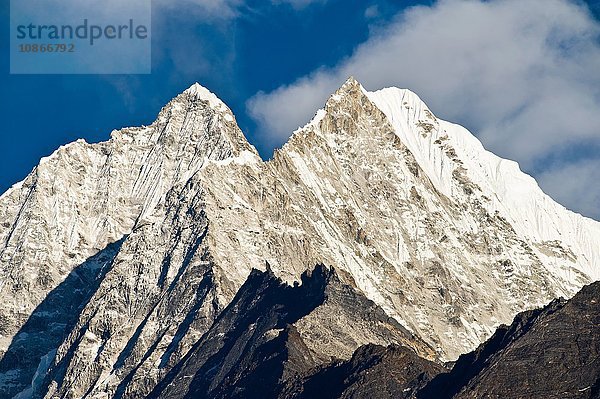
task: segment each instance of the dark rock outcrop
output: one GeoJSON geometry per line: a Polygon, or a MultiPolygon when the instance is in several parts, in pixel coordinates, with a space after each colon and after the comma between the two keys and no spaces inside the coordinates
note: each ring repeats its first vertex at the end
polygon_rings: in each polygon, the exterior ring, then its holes
{"type": "Polygon", "coordinates": [[[600,281],[583,288],[572,300],[555,300],[543,308],[520,313],[510,326],[501,326],[492,337],[473,352],[461,356],[450,371],[446,372],[443,367],[419,357],[410,348],[394,345],[387,346],[369,345],[360,347],[350,360],[337,362],[321,367],[299,380],[291,380],[279,397],[304,399],[337,398],[407,398],[430,399],[528,398],[547,399],[572,398],[591,399],[600,398],[600,281]]]}
{"type": "MultiPolygon", "coordinates": [[[[387,353],[382,346],[370,346],[358,351],[346,366],[342,360],[324,363],[324,359],[308,347],[307,342],[314,346],[314,337],[320,337],[324,340],[335,341],[337,336],[330,331],[331,325],[312,325],[312,334],[300,331],[297,326],[304,326],[299,321],[322,307],[328,310],[338,307],[337,318],[351,322],[351,312],[344,312],[344,308],[351,309],[361,306],[371,311],[367,321],[373,326],[372,331],[392,342],[410,342],[413,338],[395,324],[380,317],[382,312],[353,288],[341,282],[334,270],[319,264],[311,273],[303,273],[301,283],[291,287],[275,276],[269,269],[265,272],[254,270],[231,303],[221,314],[210,329],[188,354],[158,385],[148,397],[155,398],[258,398],[293,397],[300,393],[305,382],[308,390],[314,389],[314,383],[327,374],[340,375],[349,372],[356,373],[360,382],[362,369],[372,366],[382,373],[395,358],[407,357],[419,364],[418,375],[422,374],[420,363],[427,364],[433,370],[438,370],[434,364],[418,357],[413,349],[396,346],[387,353]],[[359,366],[367,359],[366,367],[359,366]]],[[[365,322],[365,315],[358,313],[355,318],[365,322]]],[[[412,346],[426,347],[416,339],[412,346]]],[[[361,386],[349,387],[353,389],[361,390],[361,386]]],[[[340,344],[332,341],[332,347],[340,344]]],[[[413,378],[409,372],[406,378],[413,378]]]]}
{"type": "MultiPolygon", "coordinates": [[[[490,398],[580,398],[591,399],[600,397],[600,282],[585,287],[571,300],[556,299],[544,308],[520,313],[510,326],[501,326],[492,337],[475,351],[460,357],[450,372],[446,372],[443,366],[420,357],[412,347],[400,344],[359,346],[350,359],[323,363],[307,345],[306,339],[298,329],[298,322],[329,302],[335,302],[340,299],[327,297],[352,288],[340,282],[334,270],[319,266],[312,273],[302,275],[302,285],[288,286],[269,272],[254,271],[231,304],[189,354],[157,387],[149,397],[156,398],[290,398],[298,399],[363,398],[469,399],[490,398]]],[[[328,328],[323,325],[321,334],[328,328]]]]}
{"type": "MultiPolygon", "coordinates": [[[[290,324],[307,314],[323,302],[325,286],[333,273],[321,265],[315,269],[311,275],[302,275],[302,285],[292,288],[280,280],[269,270],[265,272],[254,270],[231,303],[218,318],[212,327],[188,354],[156,388],[149,396],[168,398],[210,397],[218,398],[237,397],[274,397],[279,379],[286,373],[286,362],[301,343],[290,324]]],[[[295,366],[300,369],[314,367],[312,359],[300,357],[295,366]],[[308,363],[304,368],[302,363],[308,363]]],[[[299,352],[308,353],[302,347],[299,352]]]]}
{"type": "Polygon", "coordinates": [[[419,357],[412,349],[397,345],[391,345],[387,347],[376,345],[365,345],[356,350],[353,356],[350,360],[333,364],[319,370],[299,383],[290,384],[280,397],[301,399],[360,398],[374,398],[385,399],[390,398],[407,399],[411,398],[435,376],[445,370],[442,366],[419,357]]]}
{"type": "Polygon", "coordinates": [[[541,398],[546,399],[585,398],[600,398],[600,281],[585,287],[569,301],[556,300],[541,309],[520,313],[510,326],[501,326],[491,338],[476,350],[460,357],[451,371],[435,378],[419,395],[420,399],[458,398],[463,399],[486,398],[541,398]]]}

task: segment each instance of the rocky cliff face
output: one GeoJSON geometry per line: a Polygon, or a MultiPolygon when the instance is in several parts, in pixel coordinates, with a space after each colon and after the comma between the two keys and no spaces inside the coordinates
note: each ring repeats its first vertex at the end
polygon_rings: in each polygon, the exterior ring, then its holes
{"type": "Polygon", "coordinates": [[[600,397],[600,301],[600,283],[596,282],[584,288],[570,300],[555,300],[544,308],[525,312],[518,315],[510,326],[500,326],[491,338],[471,353],[461,356],[450,373],[438,375],[420,394],[418,398],[454,398],[458,399],[493,398],[596,398],[600,397]]]}
{"type": "Polygon", "coordinates": [[[278,335],[278,353],[306,351],[314,364],[324,364],[334,358],[348,361],[360,345],[395,343],[412,347],[415,353],[430,360],[450,360],[474,348],[490,336],[498,324],[510,322],[517,312],[544,304],[560,296],[571,297],[581,286],[600,277],[600,224],[566,210],[541,192],[534,180],[520,172],[517,165],[489,154],[465,129],[437,119],[414,93],[396,88],[369,93],[351,78],[333,95],[308,125],[298,130],[272,160],[263,163],[241,133],[230,110],[210,92],[196,84],[169,103],[151,126],[114,132],[107,143],[89,144],[79,141],[60,149],[42,162],[28,177],[0,197],[0,352],[0,396],[91,397],[140,397],[154,391],[156,386],[207,339],[253,269],[264,270],[268,260],[274,275],[291,285],[316,264],[335,266],[338,285],[327,285],[325,299],[296,320],[284,322],[293,326],[278,335]],[[328,300],[337,296],[353,300],[328,300]]]}
{"type": "Polygon", "coordinates": [[[336,362],[310,371],[300,378],[291,379],[286,388],[272,397],[317,398],[401,398],[432,399],[527,398],[541,399],[562,398],[594,399],[600,397],[600,307],[600,283],[596,282],[584,288],[570,300],[558,299],[542,308],[519,313],[510,325],[502,325],[492,337],[472,352],[461,356],[450,371],[419,357],[413,351],[393,345],[386,347],[371,345],[360,347],[349,361],[336,362]]]}
{"type": "MultiPolygon", "coordinates": [[[[181,266],[190,262],[196,245],[206,225],[195,191],[185,198],[186,182],[207,163],[225,159],[260,160],[255,151],[246,141],[226,106],[199,85],[195,85],[169,103],[160,113],[156,122],[149,127],[125,129],[113,132],[109,142],[90,144],[79,141],[61,148],[40,163],[28,177],[1,197],[0,295],[4,304],[0,308],[0,353],[6,353],[0,363],[0,397],[10,397],[31,385],[33,377],[51,364],[56,352],[55,361],[64,365],[63,352],[56,350],[66,335],[87,348],[81,362],[99,361],[88,368],[102,370],[103,365],[90,348],[108,349],[104,344],[113,333],[110,328],[122,328],[121,317],[127,327],[145,319],[156,299],[151,294],[164,289],[178,273],[169,268],[171,258],[181,266]],[[153,270],[146,265],[154,261],[165,265],[158,270],[157,286],[144,291],[144,280],[137,280],[138,275],[152,276],[153,270]],[[28,325],[38,326],[37,334],[31,335],[28,325]],[[95,315],[100,326],[90,326],[95,315]],[[68,304],[68,309],[48,304],[68,304]],[[151,222],[153,215],[159,222],[151,222]]],[[[194,301],[194,289],[202,278],[194,278],[195,284],[185,287],[190,297],[182,296],[181,301],[194,301]]],[[[82,367],[74,378],[82,377],[87,373],[82,367]]],[[[127,340],[127,336],[118,334],[118,339],[127,340]]],[[[217,285],[206,284],[213,290],[217,285]]]]}
{"type": "MultiPolygon", "coordinates": [[[[369,342],[375,342],[382,345],[401,344],[414,348],[420,352],[432,351],[421,340],[413,336],[392,320],[386,317],[385,313],[355,289],[342,283],[335,272],[320,265],[312,272],[301,275],[301,285],[289,286],[274,276],[271,270],[261,272],[254,270],[231,303],[221,314],[207,333],[172,370],[149,396],[165,398],[191,398],[202,397],[225,398],[261,398],[278,397],[286,385],[308,374],[318,366],[327,365],[337,357],[346,355],[348,349],[369,342]],[[306,323],[313,323],[307,331],[306,323]]],[[[415,349],[405,349],[414,354],[415,349]]]]}
{"type": "Polygon", "coordinates": [[[419,357],[415,352],[403,346],[391,345],[387,347],[371,344],[359,347],[351,359],[331,364],[312,371],[302,378],[293,380],[278,395],[282,398],[329,399],[335,398],[346,399],[352,398],[405,399],[412,399],[437,375],[445,370],[442,366],[419,357]]]}

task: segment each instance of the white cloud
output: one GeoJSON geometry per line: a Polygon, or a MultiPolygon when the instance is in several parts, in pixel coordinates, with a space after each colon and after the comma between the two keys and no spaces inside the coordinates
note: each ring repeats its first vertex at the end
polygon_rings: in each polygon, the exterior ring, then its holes
{"type": "Polygon", "coordinates": [[[377,4],[373,5],[372,5],[366,8],[365,13],[364,13],[366,18],[374,18],[379,16],[379,8],[377,4]]]}
{"type": "Polygon", "coordinates": [[[228,20],[239,16],[239,8],[244,4],[244,0],[181,0],[177,1],[169,0],[155,0],[153,5],[164,8],[180,9],[184,9],[189,12],[212,21],[217,20],[228,20]]]}
{"type": "Polygon", "coordinates": [[[577,204],[577,210],[600,221],[600,184],[598,184],[598,174],[600,170],[600,158],[598,159],[590,159],[577,161],[573,163],[560,165],[549,169],[538,176],[538,180],[542,189],[551,195],[559,202],[565,204],[577,204]]]}
{"type": "MultiPolygon", "coordinates": [[[[501,156],[517,160],[528,170],[539,169],[547,157],[557,157],[574,144],[600,145],[600,64],[599,25],[582,5],[568,0],[442,0],[431,7],[414,7],[398,16],[387,28],[372,34],[368,41],[357,47],[352,56],[332,68],[318,70],[287,86],[281,87],[270,93],[259,93],[248,102],[248,110],[258,123],[260,132],[276,145],[281,144],[294,129],[308,121],[314,112],[349,75],[353,75],[370,90],[388,86],[407,87],[417,92],[440,117],[464,124],[478,134],[486,147],[501,156]]],[[[567,206],[579,209],[579,204],[573,199],[567,206]]]]}
{"type": "Polygon", "coordinates": [[[327,2],[327,0],[271,0],[273,4],[289,4],[293,7],[297,9],[305,8],[306,7],[313,4],[323,4],[327,2]]]}
{"type": "Polygon", "coordinates": [[[318,72],[310,76],[296,81],[293,85],[281,87],[270,93],[258,92],[248,103],[249,113],[258,123],[263,134],[267,135],[266,139],[272,141],[273,145],[278,145],[283,140],[287,139],[293,130],[305,124],[321,105],[327,97],[342,83],[344,79],[340,79],[328,72],[318,72]]]}

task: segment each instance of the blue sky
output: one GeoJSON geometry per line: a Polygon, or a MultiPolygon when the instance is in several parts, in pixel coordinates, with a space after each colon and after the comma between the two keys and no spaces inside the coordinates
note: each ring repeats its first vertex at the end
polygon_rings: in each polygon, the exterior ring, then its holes
{"type": "Polygon", "coordinates": [[[83,136],[89,143],[108,139],[111,129],[151,123],[165,103],[196,81],[212,90],[232,108],[244,133],[265,159],[271,156],[274,147],[280,146],[291,132],[309,119],[330,92],[352,73],[370,90],[392,85],[410,88],[420,95],[438,116],[465,125],[477,134],[487,147],[503,157],[518,160],[524,170],[536,176],[545,190],[569,208],[600,219],[600,87],[599,0],[580,2],[565,0],[472,0],[416,1],[279,0],[265,1],[222,0],[153,0],[152,40],[152,75],[9,75],[9,8],[7,0],[2,1],[2,52],[0,78],[0,193],[27,175],[40,159],[62,145],[83,136]],[[301,99],[301,106],[291,104],[301,99]]]}

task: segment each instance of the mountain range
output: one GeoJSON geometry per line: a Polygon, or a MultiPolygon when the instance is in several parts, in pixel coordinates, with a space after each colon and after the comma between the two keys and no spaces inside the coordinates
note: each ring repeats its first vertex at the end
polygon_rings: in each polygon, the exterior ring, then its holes
{"type": "Polygon", "coordinates": [[[437,118],[413,91],[391,88],[369,92],[351,77],[333,94],[307,125],[298,129],[272,159],[264,162],[239,128],[231,110],[211,92],[196,83],[163,107],[153,125],[112,131],[109,141],[92,144],[79,140],[58,149],[0,198],[0,398],[226,398],[511,397],[599,397],[598,283],[600,276],[600,223],[570,211],[552,200],[517,164],[486,151],[476,137],[462,127],[437,118]]]}

